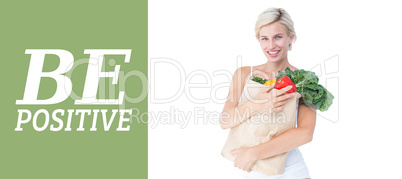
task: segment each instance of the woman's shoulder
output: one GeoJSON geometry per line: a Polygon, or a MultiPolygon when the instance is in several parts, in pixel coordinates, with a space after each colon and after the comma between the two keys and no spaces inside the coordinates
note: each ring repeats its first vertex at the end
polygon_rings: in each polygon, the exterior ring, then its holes
{"type": "Polygon", "coordinates": [[[237,68],[233,76],[233,80],[234,80],[238,83],[243,84],[241,85],[245,84],[246,81],[248,76],[249,76],[251,71],[251,67],[249,66],[245,66],[237,68]]]}
{"type": "Polygon", "coordinates": [[[239,67],[237,70],[236,68],[235,75],[241,75],[242,78],[244,78],[248,76],[250,74],[251,70],[251,66],[242,66],[244,67],[239,67]]]}
{"type": "Polygon", "coordinates": [[[296,67],[291,65],[289,67],[292,71],[296,70],[300,70],[296,67]]]}

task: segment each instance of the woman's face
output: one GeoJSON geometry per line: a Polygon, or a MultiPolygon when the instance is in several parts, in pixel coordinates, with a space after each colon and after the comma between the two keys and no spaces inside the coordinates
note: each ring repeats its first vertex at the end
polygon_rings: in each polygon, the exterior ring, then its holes
{"type": "Polygon", "coordinates": [[[293,36],[288,36],[286,32],[286,27],[278,22],[276,22],[263,26],[260,30],[260,35],[259,39],[260,45],[266,58],[271,62],[276,62],[281,61],[287,58],[287,54],[289,46],[293,40],[293,36]]]}

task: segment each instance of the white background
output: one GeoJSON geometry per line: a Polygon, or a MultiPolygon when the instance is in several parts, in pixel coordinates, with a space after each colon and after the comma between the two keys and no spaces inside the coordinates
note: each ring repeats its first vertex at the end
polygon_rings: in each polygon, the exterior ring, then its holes
{"type": "Polygon", "coordinates": [[[149,0],[149,94],[149,179],[173,178],[177,179],[214,178],[241,178],[241,170],[233,167],[233,163],[222,157],[220,153],[229,131],[220,129],[218,121],[212,116],[202,115],[196,116],[194,109],[199,108],[214,115],[220,113],[223,107],[223,100],[228,92],[228,87],[213,91],[218,84],[228,84],[229,79],[222,75],[215,77],[213,72],[227,72],[230,76],[238,68],[237,57],[242,59],[240,66],[258,65],[267,62],[254,35],[254,23],[261,12],[270,7],[281,7],[288,11],[294,21],[297,39],[289,56],[290,63],[298,68],[311,70],[315,67],[325,65],[325,61],[335,56],[335,61],[339,60],[339,67],[336,63],[329,65],[337,71],[328,77],[323,73],[319,81],[325,86],[325,79],[331,77],[339,80],[339,84],[327,88],[336,95],[336,102],[326,114],[329,119],[318,117],[313,141],[300,147],[312,178],[394,178],[400,175],[400,167],[402,146],[400,144],[402,118],[401,112],[401,71],[399,66],[401,58],[402,27],[401,23],[402,11],[398,3],[390,1],[365,2],[341,1],[324,2],[320,1],[214,1],[210,0],[196,1],[183,1],[149,0]],[[172,109],[186,113],[187,117],[176,116],[172,109]],[[190,83],[202,83],[199,88],[190,88],[190,83]],[[210,76],[207,78],[199,76],[188,77],[196,73],[210,76]],[[174,60],[177,64],[160,62],[174,60]],[[185,69],[179,72],[177,67],[185,69]]]}

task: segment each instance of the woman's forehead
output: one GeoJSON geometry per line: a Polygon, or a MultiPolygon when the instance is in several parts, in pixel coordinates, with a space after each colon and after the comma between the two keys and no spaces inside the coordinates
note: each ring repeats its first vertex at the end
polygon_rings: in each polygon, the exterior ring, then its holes
{"type": "Polygon", "coordinates": [[[260,32],[260,36],[271,36],[276,35],[280,33],[286,33],[286,31],[285,26],[281,24],[278,22],[273,22],[275,23],[268,24],[261,27],[260,32]]]}

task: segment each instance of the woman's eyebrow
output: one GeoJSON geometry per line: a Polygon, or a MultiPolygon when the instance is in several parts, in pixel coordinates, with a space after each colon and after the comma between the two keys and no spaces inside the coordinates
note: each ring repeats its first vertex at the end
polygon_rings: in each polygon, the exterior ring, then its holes
{"type": "MultiPolygon", "coordinates": [[[[274,36],[283,35],[283,33],[277,33],[279,34],[275,34],[274,36]]],[[[259,37],[266,37],[268,36],[262,35],[259,37]]]]}

